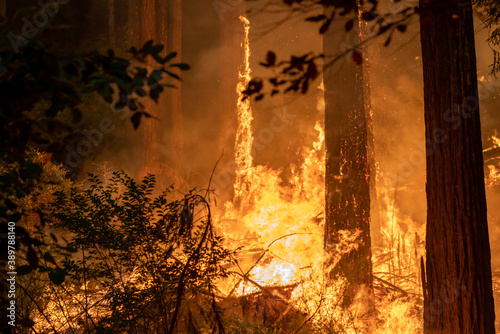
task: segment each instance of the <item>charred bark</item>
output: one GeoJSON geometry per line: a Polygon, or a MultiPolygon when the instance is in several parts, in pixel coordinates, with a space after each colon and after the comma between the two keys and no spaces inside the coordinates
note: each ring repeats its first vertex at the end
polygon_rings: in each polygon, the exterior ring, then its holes
{"type": "MultiPolygon", "coordinates": [[[[344,306],[350,305],[359,290],[364,287],[372,295],[373,286],[370,229],[370,170],[368,156],[367,112],[365,108],[365,96],[366,92],[363,82],[363,66],[355,64],[349,53],[333,66],[325,70],[324,78],[325,94],[325,132],[326,154],[326,174],[325,179],[326,195],[325,249],[332,257],[332,261],[338,261],[331,269],[330,274],[332,278],[342,276],[347,279],[348,285],[344,301],[344,306]],[[353,242],[357,244],[356,248],[344,254],[336,248],[344,236],[343,230],[350,234],[359,233],[359,235],[353,242]]],[[[335,56],[359,43],[359,29],[352,29],[347,35],[344,31],[345,22],[339,20],[337,29],[331,27],[324,36],[324,52],[327,57],[335,56]]]]}
{"type": "Polygon", "coordinates": [[[471,1],[429,0],[420,0],[421,16],[421,35],[424,83],[425,126],[427,149],[427,170],[426,191],[427,195],[426,284],[424,312],[424,333],[494,333],[494,307],[492,289],[490,251],[487,220],[476,68],[471,1]]]}

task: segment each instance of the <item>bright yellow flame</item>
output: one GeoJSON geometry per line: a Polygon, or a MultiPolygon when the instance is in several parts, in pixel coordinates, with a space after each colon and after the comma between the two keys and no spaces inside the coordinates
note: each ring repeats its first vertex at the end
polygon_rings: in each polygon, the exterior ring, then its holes
{"type": "Polygon", "coordinates": [[[251,153],[253,141],[252,126],[252,111],[250,105],[250,98],[243,99],[244,95],[243,93],[251,80],[249,32],[250,28],[250,22],[244,16],[240,16],[240,20],[244,23],[244,31],[245,35],[243,44],[244,54],[244,63],[239,73],[239,81],[237,87],[238,100],[237,103],[237,114],[238,126],[235,146],[236,180],[234,186],[235,200],[237,201],[247,194],[250,180],[253,174],[253,159],[251,153]]]}
{"type": "Polygon", "coordinates": [[[312,148],[303,148],[304,163],[298,167],[292,167],[290,185],[283,187],[280,175],[281,171],[253,164],[252,153],[253,138],[252,131],[252,112],[249,99],[243,99],[243,92],[251,80],[249,60],[250,55],[249,34],[250,22],[244,17],[240,17],[245,29],[245,35],[243,44],[244,54],[244,62],[239,74],[237,112],[238,124],[235,147],[236,177],[234,187],[234,201],[225,204],[225,213],[218,225],[224,231],[226,239],[234,241],[235,246],[245,246],[239,261],[241,268],[241,274],[248,278],[236,283],[237,287],[235,293],[241,295],[255,292],[260,289],[254,283],[263,286],[289,285],[300,281],[303,273],[311,268],[321,264],[323,253],[322,213],[324,205],[324,131],[319,123],[314,127],[319,136],[312,148]]]}
{"type": "MultiPolygon", "coordinates": [[[[487,165],[489,172],[485,181],[486,185],[490,187],[492,187],[500,185],[500,169],[498,165],[493,163],[487,165]]],[[[495,135],[491,135],[493,136],[489,138],[492,142],[494,148],[500,147],[500,139],[496,136],[497,134],[495,130],[495,135]]]]}

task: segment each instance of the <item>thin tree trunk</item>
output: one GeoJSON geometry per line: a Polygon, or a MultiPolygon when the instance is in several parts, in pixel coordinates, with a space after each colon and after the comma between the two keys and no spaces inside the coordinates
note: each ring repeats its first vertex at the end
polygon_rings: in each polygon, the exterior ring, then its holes
{"type": "MultiPolygon", "coordinates": [[[[138,177],[141,177],[148,173],[159,173],[160,169],[161,127],[162,121],[165,117],[165,113],[151,98],[146,98],[141,101],[144,106],[144,111],[156,118],[143,118],[139,127],[136,132],[140,139],[135,136],[131,138],[132,154],[132,159],[138,168],[138,177]]],[[[156,10],[156,1],[146,1],[132,0],[129,10],[130,38],[131,45],[140,47],[149,40],[153,40],[154,43],[159,43],[157,33],[156,10]]],[[[149,59],[145,64],[137,64],[140,66],[146,66],[150,72],[155,64],[153,60],[149,59]]]]}
{"type": "Polygon", "coordinates": [[[488,234],[477,82],[471,0],[458,2],[447,0],[420,0],[421,16],[421,35],[424,81],[425,127],[427,151],[427,171],[426,190],[427,194],[426,281],[424,308],[424,333],[495,333],[494,322],[494,307],[492,289],[490,251],[488,234]]]}
{"type": "Polygon", "coordinates": [[[109,47],[113,49],[117,48],[116,47],[116,30],[115,9],[115,0],[108,0],[108,10],[109,38],[109,47]]]}
{"type": "Polygon", "coordinates": [[[7,13],[6,15],[7,10],[6,5],[6,0],[0,0],[0,17],[2,17],[5,21],[7,18],[7,13]]]}
{"type": "MultiPolygon", "coordinates": [[[[365,90],[363,84],[363,67],[354,63],[349,54],[326,71],[324,76],[325,92],[325,102],[326,188],[325,249],[337,263],[330,272],[332,278],[342,276],[347,279],[348,285],[343,306],[349,306],[362,287],[371,296],[373,283],[371,257],[370,220],[370,169],[368,161],[367,124],[365,105],[365,90]],[[357,248],[344,254],[335,248],[346,241],[344,231],[350,234],[359,233],[356,239],[351,242],[357,244],[357,248]]],[[[324,52],[327,57],[337,55],[345,49],[357,44],[359,40],[359,29],[352,29],[347,35],[344,31],[345,22],[339,21],[324,35],[324,52]]]]}
{"type": "MultiPolygon", "coordinates": [[[[181,87],[181,81],[176,81],[172,82],[177,88],[169,90],[168,94],[169,100],[169,108],[171,116],[172,150],[172,159],[173,167],[177,173],[182,175],[184,141],[183,126],[183,119],[181,87]]],[[[182,59],[182,0],[168,0],[168,41],[168,50],[177,52],[176,62],[180,62],[182,59]]],[[[179,75],[180,75],[180,70],[176,69],[171,70],[179,75]]]]}

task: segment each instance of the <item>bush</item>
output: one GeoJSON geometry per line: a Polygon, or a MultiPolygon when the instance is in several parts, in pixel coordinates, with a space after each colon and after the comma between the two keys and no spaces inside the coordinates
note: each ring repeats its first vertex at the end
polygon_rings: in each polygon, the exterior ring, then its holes
{"type": "Polygon", "coordinates": [[[155,196],[155,176],[149,175],[140,182],[135,181],[122,172],[115,172],[106,185],[96,175],[91,175],[89,188],[84,191],[58,192],[52,208],[52,216],[58,220],[60,226],[68,235],[68,246],[77,250],[76,256],[63,261],[67,278],[63,284],[57,286],[51,282],[45,293],[51,301],[38,316],[37,331],[59,331],[110,333],[139,333],[224,332],[220,310],[217,303],[215,281],[228,275],[223,266],[228,260],[230,252],[222,247],[222,240],[213,233],[210,206],[204,197],[193,190],[179,199],[174,199],[175,194],[172,187],[155,196]]]}

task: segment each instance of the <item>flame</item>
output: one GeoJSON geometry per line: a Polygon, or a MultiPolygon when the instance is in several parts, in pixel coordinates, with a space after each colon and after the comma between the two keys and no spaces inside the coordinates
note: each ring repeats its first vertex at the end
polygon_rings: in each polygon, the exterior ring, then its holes
{"type": "Polygon", "coordinates": [[[249,38],[250,22],[243,16],[239,16],[240,20],[244,23],[244,40],[243,44],[244,54],[244,64],[239,73],[239,81],[237,87],[238,100],[237,103],[237,114],[238,126],[235,146],[236,180],[234,186],[235,197],[236,201],[247,194],[250,180],[253,174],[253,160],[251,152],[253,142],[252,125],[252,111],[250,105],[250,99],[244,99],[244,91],[251,80],[250,57],[250,49],[249,38]]]}
{"type": "Polygon", "coordinates": [[[234,185],[234,200],[226,203],[224,216],[220,219],[219,224],[227,239],[232,240],[236,246],[244,245],[244,251],[239,262],[244,279],[237,283],[236,294],[241,295],[258,291],[257,285],[288,285],[299,281],[304,270],[320,264],[323,255],[322,213],[324,205],[324,132],[320,123],[316,124],[315,129],[318,133],[318,138],[311,148],[303,148],[304,163],[300,166],[291,166],[292,177],[288,186],[282,186],[281,170],[275,170],[259,165],[254,165],[251,153],[253,144],[252,123],[253,117],[249,99],[243,99],[243,92],[251,79],[249,34],[250,22],[241,15],[245,33],[242,45],[244,52],[244,62],[239,73],[237,112],[238,123],[235,147],[236,177],[234,185]]]}
{"type": "MultiPolygon", "coordinates": [[[[488,187],[492,187],[500,185],[500,166],[496,163],[487,164],[488,172],[485,182],[488,187]]],[[[494,135],[493,135],[489,138],[493,144],[493,148],[497,148],[500,147],[500,138],[497,137],[497,135],[496,130],[494,135]]]]}
{"type": "MultiPolygon", "coordinates": [[[[225,211],[218,217],[214,217],[218,228],[231,248],[241,248],[232,271],[238,274],[219,282],[218,287],[222,295],[242,297],[259,292],[268,287],[290,287],[291,291],[286,301],[297,311],[307,315],[307,319],[318,332],[327,332],[357,333],[361,332],[380,333],[420,333],[422,328],[422,315],[418,310],[421,299],[420,260],[424,253],[423,249],[425,228],[400,213],[396,204],[397,189],[391,189],[384,181],[383,174],[377,171],[377,194],[383,205],[382,234],[384,238],[384,247],[373,254],[373,265],[377,300],[378,323],[371,323],[362,317],[366,316],[365,305],[356,304],[346,312],[340,306],[346,282],[342,279],[327,284],[323,265],[324,261],[323,240],[325,188],[325,134],[322,122],[317,122],[314,129],[317,133],[317,138],[310,147],[302,148],[302,165],[290,167],[291,178],[285,183],[281,180],[282,171],[254,164],[252,155],[253,137],[252,124],[253,118],[250,99],[244,99],[243,93],[251,79],[249,34],[251,22],[243,16],[239,16],[245,31],[242,46],[244,53],[243,64],[240,69],[237,90],[238,97],[236,113],[238,124],[235,145],[236,174],[233,201],[225,203],[225,211]],[[400,291],[407,293],[405,300],[395,298],[400,291]],[[387,285],[393,289],[387,293],[387,285]]],[[[344,255],[357,245],[354,241],[361,231],[342,231],[343,237],[335,253],[344,255]]],[[[49,303],[51,314],[59,314],[57,303],[49,303]]],[[[325,102],[321,97],[317,102],[317,110],[324,110],[325,102]]],[[[493,142],[500,147],[500,139],[494,136],[493,142]]],[[[102,305],[100,312],[106,312],[106,305],[102,305]]],[[[79,298],[69,303],[82,303],[79,298]]],[[[60,323],[61,329],[69,324],[60,323]]],[[[318,88],[324,90],[323,81],[318,88]]],[[[137,279],[133,275],[129,280],[137,279]]],[[[40,328],[48,327],[44,323],[40,328]]],[[[97,301],[103,296],[96,296],[97,301]]]]}
{"type": "MultiPolygon", "coordinates": [[[[291,177],[285,186],[281,179],[282,170],[275,170],[259,165],[254,165],[251,153],[253,144],[252,125],[253,117],[249,99],[243,99],[243,91],[251,80],[249,67],[250,47],[248,40],[250,21],[240,16],[245,28],[244,53],[244,63],[239,73],[237,113],[238,124],[235,147],[236,173],[233,201],[225,203],[225,211],[218,221],[219,227],[231,246],[242,247],[237,260],[238,277],[220,288],[226,295],[244,296],[260,292],[271,287],[293,287],[288,302],[297,310],[311,315],[310,322],[317,328],[329,328],[341,332],[350,333],[362,328],[380,333],[390,333],[394,332],[417,333],[422,327],[422,322],[414,308],[420,289],[419,260],[423,252],[423,229],[414,222],[399,218],[399,212],[391,198],[388,185],[381,187],[380,192],[386,206],[383,230],[386,241],[384,249],[374,255],[374,269],[379,277],[393,285],[412,292],[414,297],[405,302],[382,296],[377,301],[380,324],[371,323],[365,319],[366,305],[356,304],[346,313],[339,307],[346,284],[342,279],[326,284],[323,265],[324,261],[323,241],[325,186],[325,133],[321,123],[317,122],[314,128],[317,133],[316,141],[302,151],[303,163],[299,166],[290,166],[291,177]]],[[[338,254],[348,253],[360,231],[344,231],[343,241],[337,245],[338,254]]],[[[318,110],[324,110],[325,103],[322,97],[317,103],[318,110]]],[[[322,82],[319,89],[324,87],[322,82]]]]}

